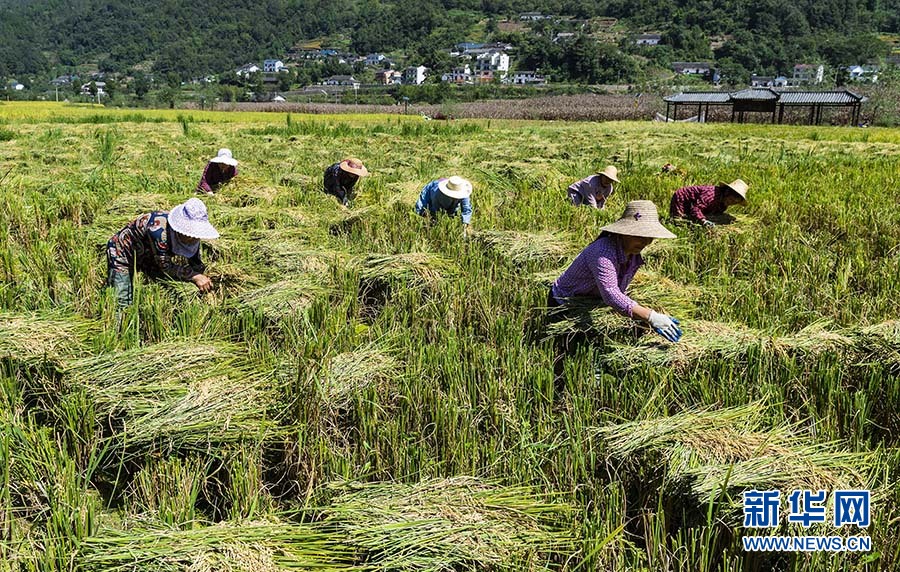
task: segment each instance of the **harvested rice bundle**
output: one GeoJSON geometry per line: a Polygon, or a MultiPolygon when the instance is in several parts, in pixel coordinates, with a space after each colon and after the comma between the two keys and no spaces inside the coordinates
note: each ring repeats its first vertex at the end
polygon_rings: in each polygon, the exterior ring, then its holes
{"type": "Polygon", "coordinates": [[[360,260],[356,259],[355,264],[359,269],[361,280],[396,280],[405,282],[411,286],[417,286],[433,284],[444,278],[454,275],[457,269],[452,263],[439,255],[423,252],[414,252],[392,255],[371,254],[360,260]]]}
{"type": "Polygon", "coordinates": [[[896,373],[900,373],[900,320],[892,320],[878,324],[861,328],[849,334],[854,340],[860,361],[870,363],[880,363],[887,366],[896,373]]]}
{"type": "Polygon", "coordinates": [[[309,276],[294,276],[289,279],[283,280],[245,292],[235,298],[231,303],[233,307],[254,309],[259,311],[268,318],[274,320],[279,320],[307,308],[318,295],[324,293],[325,289],[309,276]]]}
{"type": "Polygon", "coordinates": [[[551,261],[560,262],[572,252],[571,244],[564,237],[560,237],[550,233],[531,233],[516,231],[494,231],[488,230],[475,232],[474,237],[482,241],[490,248],[518,265],[533,261],[551,261]]]}
{"type": "Polygon", "coordinates": [[[131,216],[133,219],[142,214],[157,210],[168,210],[171,206],[175,206],[178,202],[163,194],[151,193],[124,193],[116,196],[109,204],[106,210],[108,214],[122,215],[126,217],[131,216]]]}
{"type": "Polygon", "coordinates": [[[313,248],[303,242],[295,240],[274,240],[263,244],[260,253],[261,262],[277,269],[283,273],[310,273],[325,274],[333,267],[342,265],[350,255],[342,251],[313,248]]]}
{"type": "Polygon", "coordinates": [[[614,312],[597,300],[592,298],[573,298],[565,306],[554,308],[548,310],[551,320],[544,330],[544,339],[553,338],[559,336],[582,334],[598,340],[607,337],[616,337],[634,334],[636,326],[635,322],[614,312]],[[557,316],[563,316],[562,318],[553,319],[557,316]]]}
{"type": "Polygon", "coordinates": [[[434,479],[415,484],[390,483],[352,484],[342,483],[331,485],[339,492],[326,512],[324,521],[346,536],[352,545],[368,552],[367,565],[373,570],[448,571],[462,569],[523,570],[539,567],[548,552],[570,552],[574,545],[570,532],[561,527],[571,509],[568,505],[543,499],[528,487],[504,487],[470,477],[456,477],[447,479],[434,479]]]}
{"type": "Polygon", "coordinates": [[[384,351],[385,350],[374,342],[352,351],[339,354],[330,359],[324,371],[324,375],[318,378],[316,384],[320,399],[330,411],[347,410],[355,396],[371,388],[381,395],[388,394],[395,385],[395,379],[402,366],[401,362],[384,351]]]}
{"type": "Polygon", "coordinates": [[[229,344],[181,341],[156,344],[149,347],[110,353],[72,361],[64,369],[66,382],[84,389],[97,410],[97,418],[109,418],[113,433],[107,438],[120,441],[137,453],[159,446],[174,449],[206,449],[210,444],[240,441],[249,437],[256,438],[274,425],[269,416],[275,400],[275,390],[271,383],[271,376],[246,361],[238,347],[229,344]]]}
{"type": "Polygon", "coordinates": [[[702,289],[696,286],[678,283],[653,271],[641,269],[636,274],[628,290],[629,296],[638,301],[643,305],[654,308],[658,311],[680,318],[694,316],[696,312],[696,303],[702,294],[702,289]]]}
{"type": "Polygon", "coordinates": [[[744,358],[750,353],[763,351],[773,354],[813,354],[829,351],[839,351],[851,346],[852,340],[848,336],[826,329],[828,322],[815,323],[795,333],[780,336],[738,325],[698,320],[693,320],[684,325],[684,335],[678,343],[668,343],[657,337],[647,337],[635,343],[617,345],[601,359],[606,363],[619,369],[631,369],[643,366],[666,367],[683,370],[694,364],[701,364],[713,359],[738,360],[744,358]]]}
{"type": "Polygon", "coordinates": [[[60,314],[26,314],[0,313],[0,359],[11,359],[23,362],[31,362],[45,360],[54,361],[83,352],[91,339],[99,330],[98,325],[77,316],[64,316],[60,314]]]}
{"type": "Polygon", "coordinates": [[[332,235],[345,234],[350,232],[355,228],[371,221],[375,213],[382,207],[373,205],[341,212],[341,217],[336,221],[329,225],[329,231],[332,235]]]}
{"type": "Polygon", "coordinates": [[[288,569],[335,571],[350,570],[356,555],[334,534],[309,525],[271,521],[251,521],[247,522],[231,522],[182,530],[160,524],[143,522],[132,523],[128,530],[101,529],[97,535],[83,539],[79,547],[79,561],[87,569],[98,571],[128,570],[138,572],[155,572],[159,570],[220,570],[234,572],[271,572],[288,569]]]}
{"type": "Polygon", "coordinates": [[[688,325],[683,325],[684,335],[678,343],[670,343],[657,336],[646,336],[633,343],[615,345],[612,350],[600,356],[603,362],[613,367],[626,370],[643,366],[666,367],[677,369],[686,369],[692,364],[700,364],[715,358],[726,359],[738,359],[754,349],[760,349],[766,344],[766,340],[760,336],[759,332],[743,326],[696,320],[692,320],[688,325]]]}
{"type": "Polygon", "coordinates": [[[661,464],[665,467],[667,479],[677,486],[686,486],[705,504],[720,496],[724,485],[736,490],[784,488],[791,490],[801,488],[831,490],[861,485],[865,480],[862,473],[868,462],[867,455],[838,451],[834,445],[810,445],[797,435],[793,428],[786,426],[765,429],[761,404],[756,403],[733,408],[693,410],[667,417],[632,422],[594,429],[589,432],[602,439],[611,456],[623,460],[641,459],[642,464],[661,464]]]}

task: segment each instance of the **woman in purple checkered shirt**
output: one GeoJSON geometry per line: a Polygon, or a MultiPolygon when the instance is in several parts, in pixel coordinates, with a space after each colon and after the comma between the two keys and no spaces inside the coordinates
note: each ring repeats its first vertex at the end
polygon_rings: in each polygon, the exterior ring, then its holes
{"type": "MultiPolygon", "coordinates": [[[[548,294],[548,307],[565,306],[567,299],[575,297],[596,297],[621,314],[648,322],[657,333],[671,342],[678,342],[682,333],[678,325],[678,320],[639,304],[626,295],[625,291],[643,262],[640,252],[656,238],[675,238],[674,234],[659,223],[657,209],[652,201],[639,200],[629,202],[622,217],[618,221],[602,228],[600,236],[580,253],[562,275],[553,283],[548,294]]],[[[572,338],[557,338],[557,353],[554,365],[557,385],[561,384],[563,369],[562,359],[568,351],[572,338]]]]}

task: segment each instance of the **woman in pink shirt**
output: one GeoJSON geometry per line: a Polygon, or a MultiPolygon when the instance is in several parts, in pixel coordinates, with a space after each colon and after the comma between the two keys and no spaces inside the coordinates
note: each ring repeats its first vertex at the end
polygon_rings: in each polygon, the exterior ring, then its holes
{"type": "Polygon", "coordinates": [[[573,205],[577,206],[584,205],[599,209],[603,209],[606,201],[614,192],[614,183],[618,183],[617,172],[616,167],[610,165],[603,170],[586,178],[574,183],[568,187],[568,196],[573,205]]]}

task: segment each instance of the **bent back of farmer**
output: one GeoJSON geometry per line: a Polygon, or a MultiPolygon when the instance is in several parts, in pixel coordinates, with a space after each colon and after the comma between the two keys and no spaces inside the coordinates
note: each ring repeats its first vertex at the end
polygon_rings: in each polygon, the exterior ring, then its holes
{"type": "Polygon", "coordinates": [[[568,196],[573,205],[578,206],[583,205],[599,209],[603,209],[607,200],[614,192],[614,183],[620,182],[617,177],[618,171],[615,166],[610,165],[601,171],[577,182],[568,187],[568,196]]]}
{"type": "Polygon", "coordinates": [[[717,185],[706,185],[682,187],[675,191],[670,203],[670,215],[674,218],[683,218],[707,226],[714,226],[714,222],[709,220],[709,217],[721,215],[732,205],[745,204],[748,186],[741,178],[729,183],[721,183],[717,185]]]}
{"type": "Polygon", "coordinates": [[[471,182],[458,175],[434,180],[424,186],[414,208],[416,213],[422,216],[429,216],[434,217],[441,212],[451,216],[460,215],[464,228],[470,225],[473,212],[470,197],[473,188],[471,182]]]}
{"type": "Polygon", "coordinates": [[[325,169],[323,176],[324,191],[328,194],[335,196],[342,205],[349,206],[354,196],[354,187],[359,178],[367,176],[369,174],[366,168],[360,160],[356,158],[348,158],[325,169]]]}
{"type": "Polygon", "coordinates": [[[200,256],[200,240],[218,238],[218,233],[209,222],[205,205],[199,199],[193,198],[170,211],[154,211],[141,215],[129,223],[109,239],[107,245],[108,278],[107,285],[115,290],[119,307],[131,305],[133,298],[132,282],[134,269],[140,271],[155,279],[164,278],[192,282],[202,291],[210,290],[211,282],[203,273],[205,268],[200,256]],[[186,264],[180,264],[175,257],[186,258],[186,264]]]}
{"type": "Polygon", "coordinates": [[[213,195],[218,188],[225,184],[237,175],[237,169],[238,161],[233,158],[231,150],[223,148],[218,151],[217,156],[213,158],[207,163],[197,187],[197,191],[209,195],[213,195]]]}

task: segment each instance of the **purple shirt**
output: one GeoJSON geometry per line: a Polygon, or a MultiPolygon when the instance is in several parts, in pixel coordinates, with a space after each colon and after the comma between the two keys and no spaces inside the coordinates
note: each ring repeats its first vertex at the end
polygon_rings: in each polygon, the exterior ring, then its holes
{"type": "Polygon", "coordinates": [[[573,184],[568,187],[568,195],[572,203],[577,206],[582,205],[586,205],[603,210],[606,200],[614,193],[614,188],[612,184],[604,187],[601,183],[601,175],[595,174],[573,184]]]}
{"type": "Polygon", "coordinates": [[[722,200],[724,193],[718,191],[716,186],[710,185],[703,186],[690,186],[681,188],[675,191],[670,204],[670,216],[675,217],[689,218],[697,222],[704,222],[708,216],[723,214],[727,208],[722,200]]]}
{"type": "Polygon", "coordinates": [[[555,282],[552,287],[552,295],[563,304],[565,298],[577,296],[591,296],[603,298],[604,303],[623,315],[632,316],[632,309],[637,303],[624,293],[637,271],[644,264],[641,255],[626,255],[615,235],[604,234],[586,247],[555,282]]]}
{"type": "Polygon", "coordinates": [[[233,167],[229,165],[223,170],[219,167],[219,163],[209,162],[205,168],[197,187],[198,192],[212,193],[216,187],[225,183],[237,175],[237,167],[233,167]]]}

